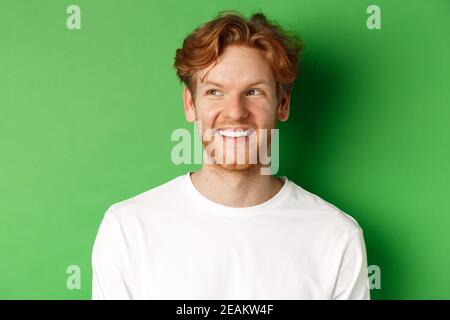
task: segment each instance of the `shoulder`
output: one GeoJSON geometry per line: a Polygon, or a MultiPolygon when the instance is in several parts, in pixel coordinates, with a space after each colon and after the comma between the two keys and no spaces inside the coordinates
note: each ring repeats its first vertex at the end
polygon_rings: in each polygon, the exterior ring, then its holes
{"type": "Polygon", "coordinates": [[[292,190],[289,202],[290,206],[294,207],[300,219],[305,219],[305,218],[322,231],[325,232],[345,234],[347,237],[351,237],[359,231],[363,231],[355,218],[335,205],[325,200],[316,194],[305,189],[294,182],[290,181],[292,185],[292,190]]]}
{"type": "Polygon", "coordinates": [[[154,214],[162,210],[175,201],[182,191],[185,175],[181,175],[170,180],[160,185],[147,190],[127,199],[114,203],[109,206],[104,215],[104,219],[116,220],[120,224],[128,222],[126,221],[140,220],[143,216],[147,217],[152,214],[154,214]]]}

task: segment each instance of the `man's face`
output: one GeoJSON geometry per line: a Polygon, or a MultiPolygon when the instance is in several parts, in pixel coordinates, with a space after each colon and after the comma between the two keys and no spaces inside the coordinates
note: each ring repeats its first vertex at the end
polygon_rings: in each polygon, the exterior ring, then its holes
{"type": "Polygon", "coordinates": [[[277,119],[286,121],[289,113],[289,94],[278,102],[276,91],[276,84],[272,71],[263,54],[260,50],[243,46],[229,46],[223,52],[216,64],[199,71],[196,76],[196,83],[195,101],[193,101],[189,90],[185,89],[184,95],[186,118],[190,121],[200,121],[202,133],[202,142],[209,157],[215,161],[215,165],[219,166],[226,170],[249,170],[259,164],[259,156],[255,162],[251,154],[257,155],[263,142],[270,147],[270,130],[275,128],[277,119]],[[203,82],[199,81],[206,74],[203,82]]]}

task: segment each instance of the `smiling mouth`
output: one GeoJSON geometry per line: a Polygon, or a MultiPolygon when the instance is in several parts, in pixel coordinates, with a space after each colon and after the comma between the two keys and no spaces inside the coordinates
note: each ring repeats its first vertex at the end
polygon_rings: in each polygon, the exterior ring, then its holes
{"type": "Polygon", "coordinates": [[[216,131],[220,136],[228,138],[234,138],[247,137],[251,135],[255,130],[253,129],[245,129],[247,130],[241,129],[228,129],[220,130],[220,129],[216,131]]]}

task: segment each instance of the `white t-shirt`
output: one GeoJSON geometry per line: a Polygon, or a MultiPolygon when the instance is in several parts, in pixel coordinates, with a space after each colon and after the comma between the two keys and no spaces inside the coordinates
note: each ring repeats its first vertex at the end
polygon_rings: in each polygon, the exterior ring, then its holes
{"type": "Polygon", "coordinates": [[[224,206],[207,199],[194,187],[189,172],[148,191],[110,206],[103,217],[93,248],[92,259],[93,272],[92,299],[203,299],[207,300],[222,299],[370,299],[365,246],[362,230],[354,219],[326,201],[302,188],[283,176],[284,185],[275,196],[259,205],[241,208],[224,206]]]}

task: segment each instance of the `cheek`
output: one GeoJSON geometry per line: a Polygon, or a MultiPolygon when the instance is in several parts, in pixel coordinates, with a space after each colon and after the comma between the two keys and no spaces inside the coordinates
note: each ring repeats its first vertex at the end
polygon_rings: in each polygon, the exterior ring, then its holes
{"type": "Polygon", "coordinates": [[[221,113],[219,112],[214,110],[208,109],[206,110],[202,110],[198,115],[199,120],[202,120],[206,126],[207,125],[209,127],[213,124],[215,120],[218,116],[221,113]]]}
{"type": "Polygon", "coordinates": [[[213,117],[216,112],[217,114],[218,109],[217,107],[213,105],[209,102],[201,99],[198,99],[196,106],[197,115],[203,119],[207,119],[213,117]]]}
{"type": "Polygon", "coordinates": [[[270,114],[276,111],[277,104],[276,100],[271,98],[272,97],[260,97],[258,98],[250,99],[247,101],[248,105],[248,108],[250,108],[254,110],[259,110],[266,113],[270,114]]]}
{"type": "Polygon", "coordinates": [[[260,105],[256,106],[256,104],[251,110],[252,115],[255,122],[259,127],[264,128],[273,128],[276,122],[276,109],[274,106],[270,106],[266,105],[260,105]]]}
{"type": "Polygon", "coordinates": [[[204,104],[202,105],[198,105],[196,110],[197,112],[197,121],[201,122],[202,130],[203,134],[206,136],[205,134],[207,130],[213,128],[217,118],[221,112],[216,109],[218,108],[211,108],[208,104],[207,108],[204,104]]]}

